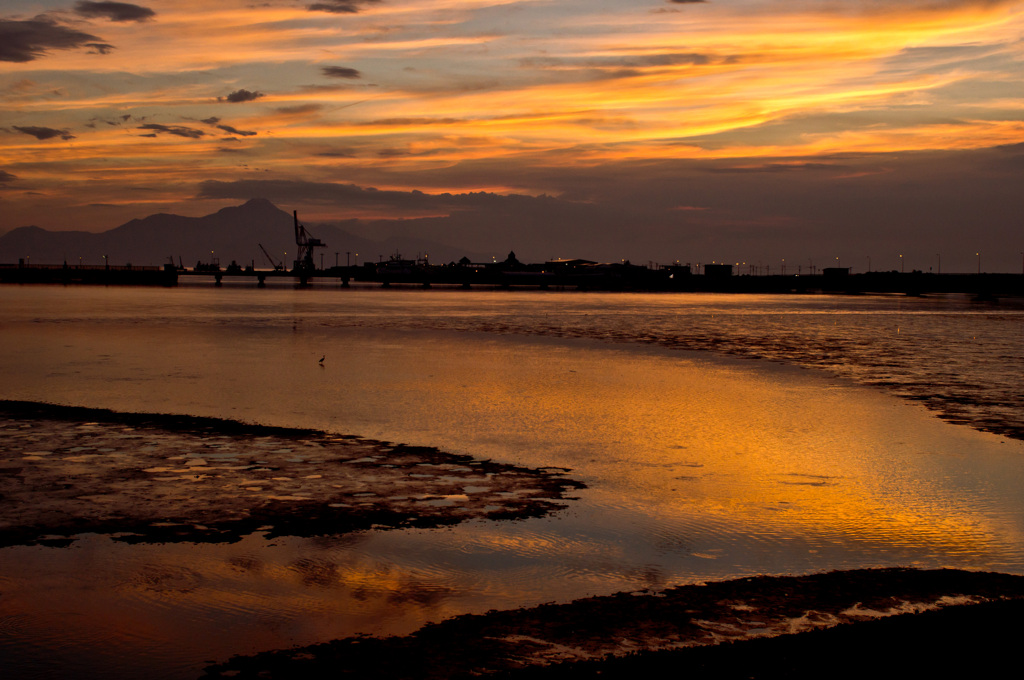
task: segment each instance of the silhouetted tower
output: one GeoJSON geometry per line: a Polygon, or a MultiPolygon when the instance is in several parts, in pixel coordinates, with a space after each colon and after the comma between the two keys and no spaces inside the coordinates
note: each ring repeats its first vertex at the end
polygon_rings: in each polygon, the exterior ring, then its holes
{"type": "Polygon", "coordinates": [[[315,271],[314,254],[314,249],[318,247],[326,247],[326,244],[321,241],[317,238],[311,236],[306,230],[304,226],[299,223],[296,209],[293,213],[296,244],[298,249],[297,257],[294,263],[295,270],[308,272],[315,271]]]}

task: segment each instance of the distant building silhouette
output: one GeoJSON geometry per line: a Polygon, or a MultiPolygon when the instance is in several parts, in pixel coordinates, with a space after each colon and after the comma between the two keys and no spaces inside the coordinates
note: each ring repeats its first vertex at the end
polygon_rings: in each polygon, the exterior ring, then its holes
{"type": "Polygon", "coordinates": [[[733,265],[727,264],[704,264],[704,275],[711,277],[728,277],[733,275],[733,265]]]}

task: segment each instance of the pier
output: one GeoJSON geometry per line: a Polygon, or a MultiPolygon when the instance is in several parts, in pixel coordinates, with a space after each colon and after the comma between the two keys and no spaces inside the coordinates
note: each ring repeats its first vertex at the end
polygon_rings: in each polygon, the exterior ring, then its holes
{"type": "Polygon", "coordinates": [[[829,293],[834,294],[898,294],[910,296],[937,294],[968,294],[980,299],[993,299],[1001,297],[1024,297],[1024,274],[940,274],[917,272],[878,271],[854,274],[828,271],[811,275],[733,275],[720,272],[695,274],[686,266],[649,267],[626,264],[585,264],[527,265],[510,269],[495,265],[416,265],[398,266],[385,262],[296,271],[241,269],[218,271],[178,271],[182,278],[197,276],[213,277],[216,286],[228,281],[240,283],[255,280],[258,287],[264,287],[268,281],[293,282],[297,286],[334,286],[348,288],[354,285],[388,288],[613,291],[636,292],[695,292],[749,294],[829,293]]]}
{"type": "Polygon", "coordinates": [[[204,265],[189,269],[172,266],[94,265],[0,264],[0,283],[29,284],[175,286],[186,281],[197,283],[212,278],[215,287],[227,283],[266,287],[268,282],[301,287],[333,286],[344,289],[355,285],[388,288],[431,288],[661,292],[695,292],[749,294],[828,293],[837,294],[898,294],[912,296],[939,294],[969,294],[981,300],[1003,297],[1024,297],[1024,274],[973,273],[969,274],[940,274],[920,272],[877,271],[853,274],[845,270],[829,270],[813,274],[734,275],[729,271],[710,267],[703,273],[693,273],[689,266],[642,266],[625,263],[602,264],[576,260],[509,266],[505,263],[431,265],[421,262],[396,260],[352,266],[264,270],[233,264],[222,270],[218,265],[204,265]]]}

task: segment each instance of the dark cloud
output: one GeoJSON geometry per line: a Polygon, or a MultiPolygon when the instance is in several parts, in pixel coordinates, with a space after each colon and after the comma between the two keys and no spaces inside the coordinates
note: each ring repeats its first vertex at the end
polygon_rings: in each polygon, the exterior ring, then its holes
{"type": "Polygon", "coordinates": [[[687,4],[704,3],[708,0],[667,0],[671,4],[687,4]]]}
{"type": "Polygon", "coordinates": [[[110,47],[96,36],[61,25],[43,15],[29,20],[18,20],[0,19],[0,61],[19,62],[28,62],[42,57],[51,49],[70,49],[88,46],[98,50],[96,46],[110,47]]]}
{"type": "Polygon", "coordinates": [[[59,137],[64,140],[68,140],[76,138],[68,130],[64,129],[60,130],[47,127],[31,126],[13,126],[14,130],[34,137],[39,140],[45,140],[59,137]]]}
{"type": "Polygon", "coordinates": [[[321,68],[322,73],[326,76],[338,78],[353,79],[361,78],[361,73],[357,70],[353,68],[338,66],[326,66],[321,68]]]}
{"type": "Polygon", "coordinates": [[[319,157],[330,158],[353,158],[357,156],[354,150],[338,149],[332,149],[314,154],[319,157]]]}
{"type": "MultiPolygon", "coordinates": [[[[89,128],[95,129],[98,123],[103,123],[109,126],[118,127],[129,121],[134,117],[130,114],[123,114],[113,119],[92,118],[84,125],[89,128]]],[[[138,122],[144,121],[146,117],[141,117],[134,119],[138,122]]]]}
{"type": "Polygon", "coordinates": [[[218,97],[218,101],[225,101],[231,103],[236,103],[253,101],[266,95],[262,93],[254,91],[249,91],[245,89],[240,89],[231,93],[225,97],[218,97]]]}
{"type": "Polygon", "coordinates": [[[329,0],[326,2],[318,2],[307,6],[310,11],[319,11],[340,14],[358,13],[363,5],[374,4],[381,0],[329,0]]]}
{"type": "Polygon", "coordinates": [[[104,18],[117,22],[126,22],[131,21],[140,22],[148,20],[155,16],[155,12],[148,8],[133,4],[116,2],[93,2],[81,1],[76,3],[74,11],[82,16],[104,18]]]}
{"type": "Polygon", "coordinates": [[[234,135],[243,136],[254,136],[258,134],[257,132],[253,131],[249,131],[239,130],[231,126],[227,125],[216,125],[217,128],[227,132],[234,135]]]}
{"type": "Polygon", "coordinates": [[[283,114],[294,115],[313,113],[323,109],[323,105],[319,104],[310,103],[300,105],[281,107],[277,108],[276,111],[283,114]]]}
{"type": "Polygon", "coordinates": [[[86,43],[84,46],[90,48],[90,53],[104,55],[109,53],[114,49],[113,45],[106,43],[86,43]]]}
{"type": "Polygon", "coordinates": [[[4,185],[11,182],[15,181],[17,178],[17,176],[2,170],[0,170],[0,185],[4,185]]]}
{"type": "Polygon", "coordinates": [[[231,182],[208,180],[200,184],[199,197],[210,199],[246,199],[259,196],[284,203],[303,201],[314,203],[338,203],[354,208],[384,209],[400,212],[439,211],[450,212],[510,200],[509,197],[484,192],[428,194],[417,190],[407,191],[381,190],[349,184],[298,181],[294,180],[242,180],[231,182]]]}
{"type": "Polygon", "coordinates": [[[184,126],[167,125],[159,124],[143,124],[136,129],[150,131],[149,133],[141,136],[154,137],[159,133],[164,133],[176,136],[193,139],[198,139],[203,137],[207,134],[201,130],[184,126]]]}
{"type": "Polygon", "coordinates": [[[212,116],[200,121],[201,122],[234,135],[241,136],[254,136],[258,134],[256,131],[250,131],[240,130],[232,126],[225,124],[221,124],[221,118],[214,116],[212,116]]]}

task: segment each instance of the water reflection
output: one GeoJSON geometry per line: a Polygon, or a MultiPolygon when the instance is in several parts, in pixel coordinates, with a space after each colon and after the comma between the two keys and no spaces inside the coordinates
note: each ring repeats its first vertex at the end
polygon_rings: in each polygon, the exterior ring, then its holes
{"type": "Polygon", "coordinates": [[[65,676],[73,668],[75,677],[196,677],[205,660],[295,644],[306,644],[360,631],[371,633],[415,629],[424,623],[456,613],[449,601],[459,595],[453,584],[363,555],[350,540],[334,546],[305,539],[268,543],[254,536],[235,546],[208,545],[125,546],[98,536],[85,536],[72,548],[7,548],[0,551],[0,567],[3,571],[4,625],[0,648],[4,667],[20,678],[65,676]]]}

